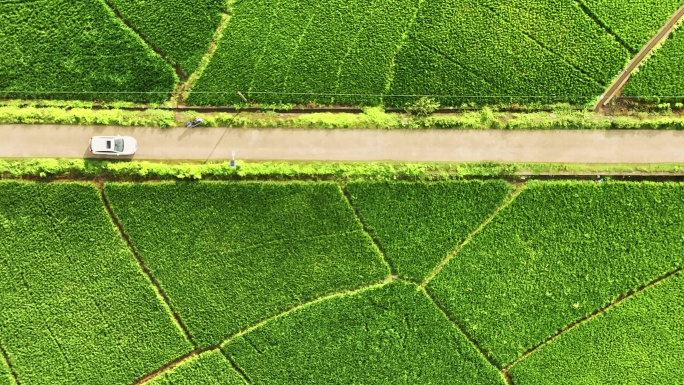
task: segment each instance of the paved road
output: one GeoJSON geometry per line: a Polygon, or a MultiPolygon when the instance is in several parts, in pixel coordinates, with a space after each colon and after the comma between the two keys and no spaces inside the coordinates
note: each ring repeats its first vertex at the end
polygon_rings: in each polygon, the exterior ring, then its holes
{"type": "Polygon", "coordinates": [[[93,135],[132,135],[139,140],[139,150],[133,159],[184,159],[188,160],[229,159],[232,151],[236,151],[236,158],[247,160],[328,160],[351,161],[387,160],[406,161],[485,161],[595,163],[684,163],[684,131],[494,131],[427,130],[419,131],[379,130],[307,130],[269,129],[177,128],[169,129],[95,126],[11,125],[0,126],[0,157],[16,158],[29,157],[46,157],[75,158],[88,157],[88,140],[93,135]]]}
{"type": "Polygon", "coordinates": [[[626,68],[619,75],[600,98],[594,107],[594,111],[598,111],[604,106],[614,97],[620,93],[626,84],[632,74],[658,45],[661,42],[670,36],[670,34],[675,28],[677,24],[684,16],[684,5],[682,5],[647,43],[630,62],[626,68]]]}

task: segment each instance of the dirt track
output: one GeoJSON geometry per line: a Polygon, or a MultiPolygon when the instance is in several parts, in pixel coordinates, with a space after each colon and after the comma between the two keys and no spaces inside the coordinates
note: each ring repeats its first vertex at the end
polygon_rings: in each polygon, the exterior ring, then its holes
{"type": "Polygon", "coordinates": [[[188,160],[229,159],[232,151],[236,151],[236,158],[247,160],[300,160],[381,161],[385,160],[408,161],[492,161],[525,162],[604,163],[684,163],[684,131],[494,131],[433,130],[411,131],[389,130],[303,130],[269,129],[178,128],[168,129],[94,126],[6,125],[0,128],[4,138],[0,141],[0,157],[17,158],[49,157],[68,158],[88,157],[88,140],[93,135],[131,135],[139,140],[139,150],[133,159],[183,159],[188,160]]]}
{"type": "Polygon", "coordinates": [[[674,29],[680,19],[684,18],[684,5],[682,5],[668,20],[655,35],[637,54],[630,62],[626,68],[619,75],[602,96],[594,107],[594,111],[598,111],[609,102],[614,97],[620,93],[629,79],[631,75],[657,46],[660,42],[667,38],[674,29]]]}

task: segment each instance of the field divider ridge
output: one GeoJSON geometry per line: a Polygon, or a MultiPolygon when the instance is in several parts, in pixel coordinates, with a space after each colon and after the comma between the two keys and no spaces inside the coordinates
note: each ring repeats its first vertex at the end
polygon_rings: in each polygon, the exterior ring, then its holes
{"type": "Polygon", "coordinates": [[[175,91],[171,98],[171,102],[177,105],[180,104],[185,104],[185,101],[195,84],[201,76],[211,60],[219,42],[223,36],[223,34],[231,18],[230,13],[222,12],[221,15],[221,20],[213,35],[206,52],[202,57],[196,70],[188,76],[187,80],[179,82],[175,91]]]}
{"type": "Polygon", "coordinates": [[[556,57],[565,63],[572,68],[576,70],[598,85],[604,87],[607,85],[595,78],[591,75],[585,70],[568,61],[567,59],[558,53],[553,51],[544,44],[527,32],[518,27],[513,24],[499,13],[492,6],[483,4],[483,7],[487,8],[490,11],[509,26],[510,28],[519,32],[532,41],[545,51],[556,57]]]}
{"type": "Polygon", "coordinates": [[[234,370],[242,377],[245,382],[246,383],[251,385],[253,382],[244,370],[239,366],[235,360],[224,351],[221,349],[219,349],[221,353],[231,365],[234,370]]]}
{"type": "Polygon", "coordinates": [[[0,341],[0,354],[2,357],[2,359],[5,364],[8,368],[13,379],[15,385],[21,385],[21,384],[18,378],[18,375],[10,359],[9,360],[9,355],[5,349],[2,343],[0,341]]]}
{"type": "Polygon", "coordinates": [[[624,48],[632,55],[638,53],[632,48],[606,24],[585,4],[583,0],[574,0],[575,2],[585,14],[611,36],[624,48]]]}
{"type": "Polygon", "coordinates": [[[418,286],[434,304],[459,330],[490,364],[502,373],[503,377],[507,377],[503,370],[498,366],[494,360],[478,342],[473,337],[461,323],[440,303],[427,286],[422,286],[418,286]]]}
{"type": "Polygon", "coordinates": [[[350,193],[346,187],[346,185],[344,186],[340,185],[340,190],[341,188],[343,198],[344,198],[354,214],[357,221],[361,227],[363,232],[370,238],[385,264],[389,267],[390,273],[390,278],[392,277],[396,278],[398,275],[396,268],[391,261],[387,258],[386,253],[378,239],[374,235],[372,231],[368,228],[366,224],[362,219],[361,213],[357,207],[353,205],[350,193]]]}
{"type": "Polygon", "coordinates": [[[303,308],[311,306],[330,299],[351,295],[355,295],[365,291],[380,288],[394,281],[398,277],[391,275],[381,281],[369,284],[362,285],[355,288],[340,290],[323,295],[301,303],[291,307],[281,312],[256,322],[225,338],[218,346],[222,348],[235,338],[242,336],[275,320],[286,316],[291,313],[303,308]]]}
{"type": "Polygon", "coordinates": [[[177,326],[183,333],[188,341],[197,349],[198,345],[187,327],[179,315],[172,306],[169,298],[140,255],[137,251],[132,242],[112,208],[104,191],[104,187],[102,183],[96,183],[97,187],[99,191],[106,210],[125,242],[137,261],[141,270],[148,279],[154,290],[172,317],[177,326]]]}
{"type": "Polygon", "coordinates": [[[141,385],[147,383],[151,381],[160,375],[182,364],[188,360],[197,356],[203,353],[219,349],[217,346],[209,346],[211,347],[198,348],[178,357],[177,358],[146,374],[134,381],[131,385],[141,385]]]}
{"type": "Polygon", "coordinates": [[[132,31],[154,52],[158,55],[172,67],[181,82],[185,81],[188,77],[179,64],[170,59],[164,51],[151,42],[151,40],[137,28],[133,24],[131,21],[124,17],[120,10],[109,0],[102,0],[103,4],[113,12],[116,17],[120,20],[132,31]]]}
{"type": "Polygon", "coordinates": [[[632,59],[625,68],[614,80],[602,95],[598,99],[593,109],[594,112],[600,112],[601,108],[609,103],[615,96],[619,95],[635,71],[667,40],[670,35],[676,28],[684,17],[684,5],[682,5],[632,59]]]}
{"type": "Polygon", "coordinates": [[[503,367],[502,371],[508,372],[511,367],[523,360],[538,350],[559,337],[590,320],[621,304],[625,301],[650,288],[664,281],[678,273],[684,270],[684,266],[680,266],[675,269],[670,271],[643,285],[620,296],[614,301],[584,317],[575,321],[549,337],[539,344],[531,348],[514,360],[503,367]]]}
{"type": "Polygon", "coordinates": [[[485,227],[504,209],[510,205],[525,188],[524,184],[519,185],[515,185],[511,191],[501,204],[459,244],[451,251],[447,255],[430,273],[420,284],[421,287],[427,287],[428,283],[441,271],[443,267],[461,251],[474,237],[478,233],[485,227]]]}
{"type": "Polygon", "coordinates": [[[387,94],[391,88],[392,83],[393,83],[396,66],[396,59],[399,55],[402,50],[405,46],[408,40],[408,36],[411,29],[415,24],[422,7],[426,0],[418,0],[413,14],[410,21],[407,24],[401,36],[399,41],[396,46],[396,50],[391,60],[386,77],[386,81],[383,94],[387,94]]]}

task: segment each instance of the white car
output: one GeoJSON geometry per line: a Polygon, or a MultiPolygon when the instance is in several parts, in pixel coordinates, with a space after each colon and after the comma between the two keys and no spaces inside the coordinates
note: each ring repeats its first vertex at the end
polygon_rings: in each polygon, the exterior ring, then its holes
{"type": "Polygon", "coordinates": [[[119,135],[115,136],[95,136],[90,139],[89,149],[92,154],[101,155],[132,155],[136,152],[138,145],[137,140],[129,136],[122,136],[119,135]]]}

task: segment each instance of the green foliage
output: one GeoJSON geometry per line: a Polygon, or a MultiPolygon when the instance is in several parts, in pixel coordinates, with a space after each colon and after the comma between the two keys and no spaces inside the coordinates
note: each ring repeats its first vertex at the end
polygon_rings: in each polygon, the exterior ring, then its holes
{"type": "Polygon", "coordinates": [[[375,238],[377,238],[386,256],[399,275],[421,281],[459,244],[502,203],[511,188],[505,181],[471,181],[467,182],[414,183],[371,182],[354,182],[347,185],[352,203],[359,211],[361,219],[375,238]]]}
{"type": "Polygon", "coordinates": [[[631,291],[682,265],[684,253],[684,203],[681,198],[684,188],[682,184],[622,183],[541,183],[532,183],[464,248],[429,284],[436,297],[497,363],[504,365],[574,321],[586,316],[631,291]]]}
{"type": "Polygon", "coordinates": [[[182,1],[148,0],[143,2],[134,0],[109,0],[133,26],[172,61],[179,64],[184,72],[189,75],[197,68],[202,57],[207,51],[213,35],[221,20],[221,12],[225,6],[225,0],[204,0],[182,1]]]}
{"type": "MultiPolygon", "coordinates": [[[[539,2],[462,0],[457,2],[446,0],[425,0],[408,35],[405,45],[396,58],[395,72],[389,95],[431,94],[444,96],[436,99],[443,105],[459,105],[473,102],[483,104],[540,102],[544,103],[569,102],[582,105],[594,100],[628,57],[626,51],[616,46],[606,32],[602,31],[578,10],[572,2],[547,0],[539,2]],[[559,25],[562,30],[569,29],[573,37],[559,41],[558,35],[559,25]],[[585,48],[582,44],[589,41],[591,46],[585,48]]],[[[388,106],[403,105],[403,97],[385,97],[388,106]]]]}
{"type": "Polygon", "coordinates": [[[684,274],[680,273],[658,284],[568,332],[512,367],[510,372],[516,384],[588,384],[677,384],[684,378],[684,339],[681,334],[684,329],[684,274]]]}
{"type": "Polygon", "coordinates": [[[150,49],[112,13],[102,1],[86,0],[76,2],[63,0],[41,0],[29,2],[12,1],[0,3],[0,45],[3,49],[3,54],[0,58],[0,96],[4,98],[21,98],[150,101],[160,102],[166,99],[177,80],[173,69],[150,49]]]}
{"type": "Polygon", "coordinates": [[[16,385],[16,383],[4,359],[0,358],[0,385],[16,385]]]}
{"type": "Polygon", "coordinates": [[[421,117],[425,117],[430,115],[436,111],[440,106],[440,104],[432,98],[424,96],[411,104],[407,105],[405,109],[407,113],[421,117]]]}
{"type": "Polygon", "coordinates": [[[115,109],[111,110],[93,110],[89,108],[79,108],[63,109],[55,107],[40,108],[32,107],[0,107],[0,124],[48,124],[89,125],[131,126],[160,127],[164,128],[175,126],[174,115],[173,111],[158,110],[134,111],[128,111],[115,109]]]}
{"type": "Polygon", "coordinates": [[[623,41],[632,52],[637,53],[649,41],[682,4],[682,0],[647,0],[631,1],[626,3],[622,0],[581,0],[593,16],[606,26],[609,31],[623,41]]]}
{"type": "Polygon", "coordinates": [[[684,101],[684,65],[684,31],[680,28],[673,32],[672,36],[668,39],[660,49],[656,50],[652,56],[632,75],[623,93],[625,95],[647,100],[677,101],[678,102],[684,101]]]}
{"type": "Polygon", "coordinates": [[[359,224],[336,184],[222,183],[214,183],[148,184],[105,184],[105,190],[115,212],[138,251],[167,293],[173,306],[201,345],[213,345],[243,328],[286,309],[326,293],[352,288],[380,280],[388,274],[388,268],[359,224]]]}
{"type": "Polygon", "coordinates": [[[195,385],[199,384],[206,385],[246,385],[241,376],[231,367],[229,362],[219,350],[212,350],[189,359],[171,370],[165,372],[148,383],[150,385],[195,385]]]}
{"type": "Polygon", "coordinates": [[[425,294],[414,285],[403,282],[394,282],[379,288],[369,289],[357,294],[337,297],[305,307],[233,339],[223,348],[249,376],[254,383],[283,384],[492,384],[506,384],[502,376],[432,302],[425,294]]]}
{"type": "Polygon", "coordinates": [[[98,192],[93,185],[70,183],[43,184],[39,183],[1,182],[0,187],[0,302],[0,337],[22,384],[127,384],[191,349],[190,345],[141,270],[104,209],[98,192]]]}
{"type": "Polygon", "coordinates": [[[298,0],[274,4],[270,2],[239,2],[235,4],[230,24],[219,43],[213,58],[189,95],[188,103],[198,105],[218,105],[241,103],[237,92],[241,91],[248,99],[262,103],[328,103],[366,105],[379,105],[386,86],[388,73],[403,31],[418,3],[414,0],[353,1],[341,0],[307,1],[298,0]],[[328,94],[370,94],[376,96],[346,95],[332,96],[328,94]]]}

